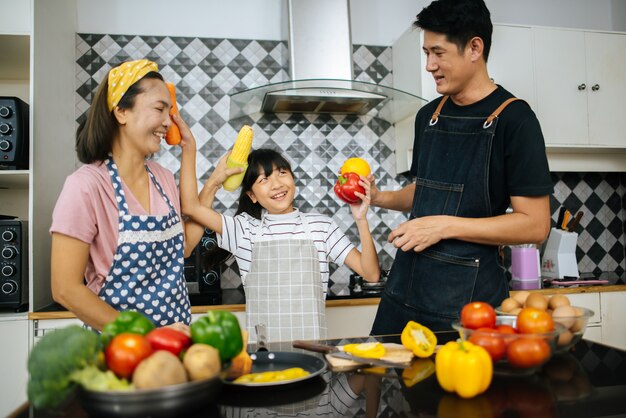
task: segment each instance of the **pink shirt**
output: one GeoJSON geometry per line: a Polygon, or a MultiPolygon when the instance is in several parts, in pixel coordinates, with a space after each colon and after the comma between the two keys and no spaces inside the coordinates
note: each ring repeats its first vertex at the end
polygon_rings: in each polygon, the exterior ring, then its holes
{"type": "MultiPolygon", "coordinates": [[[[118,239],[118,208],[112,183],[105,164],[101,163],[85,164],[68,176],[54,208],[50,233],[60,233],[78,239],[90,245],[89,258],[85,274],[87,287],[97,294],[102,287],[112,265],[118,239]]],[[[146,212],[129,190],[122,180],[123,188],[130,213],[138,215],[164,215],[169,212],[169,207],[151,180],[150,183],[150,214],[146,212]]],[[[148,166],[180,216],[180,199],[178,187],[172,173],[154,161],[147,161],[148,166]]]]}

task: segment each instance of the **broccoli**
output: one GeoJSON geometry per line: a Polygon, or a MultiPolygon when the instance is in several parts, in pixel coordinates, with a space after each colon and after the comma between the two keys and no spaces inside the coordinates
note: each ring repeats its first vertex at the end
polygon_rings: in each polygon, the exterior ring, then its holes
{"type": "Polygon", "coordinates": [[[29,378],[28,387],[28,399],[35,408],[52,408],[57,406],[69,395],[76,385],[72,377],[73,373],[88,366],[97,365],[99,354],[101,350],[99,335],[77,325],[71,325],[45,335],[33,348],[29,356],[28,363],[29,378]]]}

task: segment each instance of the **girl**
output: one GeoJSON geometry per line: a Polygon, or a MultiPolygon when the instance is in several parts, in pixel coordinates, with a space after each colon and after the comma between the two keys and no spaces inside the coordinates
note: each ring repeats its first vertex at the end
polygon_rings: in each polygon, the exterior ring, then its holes
{"type": "MultiPolygon", "coordinates": [[[[234,217],[221,214],[201,204],[197,197],[195,165],[195,147],[187,146],[183,149],[181,165],[181,188],[183,213],[216,232],[219,246],[235,255],[246,294],[246,315],[248,331],[252,336],[255,324],[266,324],[268,341],[288,341],[298,339],[326,339],[325,298],[329,275],[328,263],[345,264],[368,281],[375,282],[379,280],[380,272],[377,255],[366,216],[369,205],[369,182],[363,178],[361,182],[367,193],[357,195],[362,202],[350,205],[362,243],[362,252],[357,249],[340,230],[332,219],[322,214],[301,212],[293,206],[296,186],[290,164],[280,153],[270,149],[257,149],[248,156],[248,168],[243,179],[238,211],[234,217]]],[[[220,161],[204,187],[214,195],[228,176],[242,169],[228,169],[226,165],[227,154],[220,161]]]]}

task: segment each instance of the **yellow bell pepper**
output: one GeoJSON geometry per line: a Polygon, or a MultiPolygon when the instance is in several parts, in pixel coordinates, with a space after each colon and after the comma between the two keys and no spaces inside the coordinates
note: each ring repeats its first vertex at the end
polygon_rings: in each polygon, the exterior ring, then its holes
{"type": "Polygon", "coordinates": [[[385,355],[386,351],[384,345],[379,342],[371,342],[367,343],[353,344],[348,344],[343,346],[343,350],[347,353],[360,357],[371,358],[377,359],[381,358],[385,355]]]}
{"type": "Polygon", "coordinates": [[[409,388],[432,375],[435,371],[435,366],[434,362],[430,359],[417,359],[413,361],[410,367],[403,370],[402,375],[403,382],[406,387],[409,388]]]}
{"type": "Polygon", "coordinates": [[[459,340],[449,342],[439,349],[435,359],[436,376],[439,383],[443,389],[449,392],[455,392],[460,396],[464,398],[470,398],[486,391],[491,382],[493,371],[493,367],[491,359],[487,351],[483,348],[466,341],[459,340]]]}
{"type": "Polygon", "coordinates": [[[401,341],[403,346],[413,352],[418,357],[425,358],[431,356],[434,352],[437,342],[435,334],[428,328],[414,321],[409,321],[406,325],[401,334],[401,341]]]}

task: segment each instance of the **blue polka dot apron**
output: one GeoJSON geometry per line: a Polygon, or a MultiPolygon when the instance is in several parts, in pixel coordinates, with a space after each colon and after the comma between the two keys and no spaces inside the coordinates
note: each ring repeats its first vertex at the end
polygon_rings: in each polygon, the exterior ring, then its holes
{"type": "Polygon", "coordinates": [[[130,215],[117,166],[110,158],[105,161],[110,175],[117,199],[119,214],[118,244],[110,271],[98,296],[118,311],[131,310],[143,313],[157,326],[163,326],[178,322],[189,324],[191,320],[191,312],[188,294],[183,272],[184,260],[184,237],[182,223],[172,204],[147,166],[145,166],[151,180],[169,207],[168,215],[130,215]]]}

